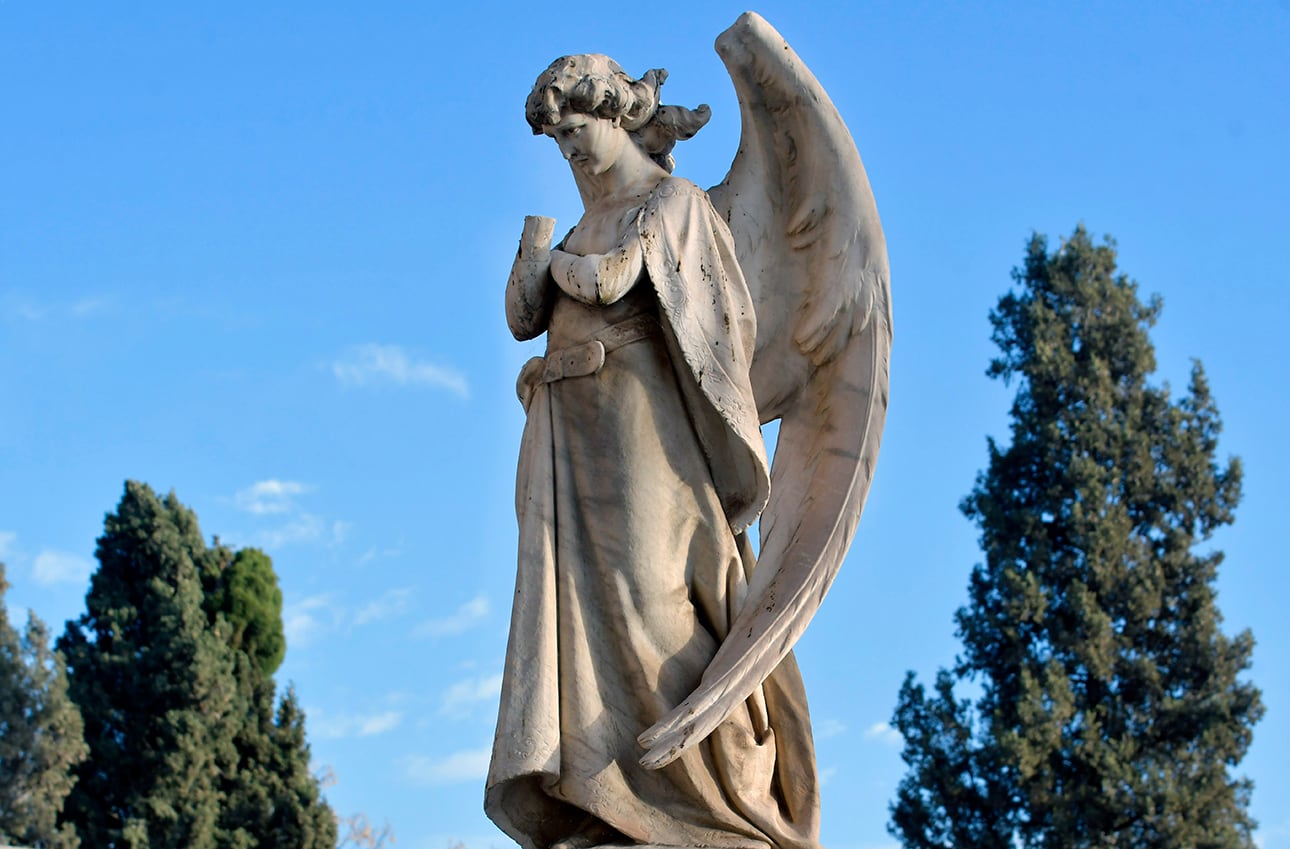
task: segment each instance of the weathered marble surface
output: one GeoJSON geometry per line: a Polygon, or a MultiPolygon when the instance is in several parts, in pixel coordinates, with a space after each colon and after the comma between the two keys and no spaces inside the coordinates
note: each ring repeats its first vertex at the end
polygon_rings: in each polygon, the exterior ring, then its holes
{"type": "Polygon", "coordinates": [[[547,334],[547,354],[526,364],[516,388],[528,414],[518,470],[519,564],[501,706],[485,801],[489,816],[525,847],[567,849],[608,844],[814,849],[818,844],[818,790],[806,700],[790,649],[812,617],[848,548],[869,487],[886,409],[891,325],[886,251],[871,192],[851,136],[817,82],[768,23],[747,13],[717,41],[739,94],[744,119],[740,151],[725,182],[708,193],[672,173],[672,146],[704,125],[709,112],[659,104],[663,70],[633,80],[606,56],[561,57],[539,77],[526,106],[531,127],[555,140],[570,165],[586,211],[574,230],[554,248],[552,219],[528,217],[507,288],[507,323],[519,340],[547,334]],[[778,418],[782,427],[772,472],[758,424],[778,418]],[[760,515],[761,556],[755,559],[745,532],[760,515]]]}

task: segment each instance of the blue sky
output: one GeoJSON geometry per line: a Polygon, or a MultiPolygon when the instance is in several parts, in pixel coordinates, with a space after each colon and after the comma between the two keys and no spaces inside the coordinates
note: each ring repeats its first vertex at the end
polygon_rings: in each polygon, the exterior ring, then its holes
{"type": "MultiPolygon", "coordinates": [[[[608,52],[632,72],[668,68],[667,102],[713,105],[711,125],[677,150],[677,173],[709,186],[721,180],[738,143],[737,103],[711,42],[744,8],[724,3],[607,4],[590,14],[566,6],[479,2],[443,12],[428,4],[57,4],[0,1],[0,503],[0,555],[9,565],[10,607],[34,610],[57,629],[81,611],[96,537],[130,477],[176,493],[199,514],[205,534],[270,552],[285,591],[289,649],[279,680],[294,682],[307,709],[314,756],[339,778],[327,794],[338,810],[391,821],[403,848],[506,847],[482,813],[482,775],[493,724],[514,566],[513,474],[522,416],[512,391],[518,366],[536,350],[511,340],[502,315],[502,291],[525,213],[552,215],[567,229],[580,213],[576,190],[553,144],[528,133],[522,103],[536,74],[561,53],[608,52]]],[[[1269,707],[1245,764],[1264,849],[1290,848],[1290,788],[1283,779],[1290,725],[1282,530],[1287,512],[1287,233],[1290,190],[1290,2],[966,3],[762,4],[759,8],[816,72],[856,135],[889,239],[896,326],[891,410],[876,482],[853,552],[799,652],[815,719],[824,785],[823,840],[834,849],[889,847],[885,812],[903,769],[888,721],[906,668],[928,679],[957,652],[952,617],[980,551],[957,506],[985,461],[985,435],[1006,436],[1009,391],[983,376],[992,351],[987,318],[1033,230],[1057,242],[1080,222],[1119,241],[1121,268],[1166,304],[1155,333],[1160,379],[1183,387],[1192,357],[1203,360],[1226,426],[1219,453],[1240,455],[1247,475],[1236,524],[1211,542],[1228,553],[1218,584],[1228,632],[1251,627],[1258,642],[1252,674],[1269,707]]]]}

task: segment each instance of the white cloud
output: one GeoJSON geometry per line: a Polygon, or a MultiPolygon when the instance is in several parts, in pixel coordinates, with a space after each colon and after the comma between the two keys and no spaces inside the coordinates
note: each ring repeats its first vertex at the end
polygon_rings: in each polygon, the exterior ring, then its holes
{"type": "Polygon", "coordinates": [[[4,301],[4,313],[8,317],[26,321],[38,321],[44,318],[48,311],[46,307],[28,299],[11,296],[4,301]]]}
{"type": "Polygon", "coordinates": [[[310,733],[320,739],[337,739],[349,737],[368,737],[383,734],[393,730],[401,724],[404,715],[398,711],[388,711],[372,714],[345,714],[334,717],[329,716],[320,710],[312,710],[310,714],[310,733]]]}
{"type": "Polygon", "coordinates": [[[401,588],[387,591],[379,597],[360,608],[355,615],[353,621],[354,625],[359,626],[398,617],[403,614],[409,609],[413,591],[409,588],[401,588]]]}
{"type": "Polygon", "coordinates": [[[846,731],[846,726],[841,722],[835,719],[830,718],[815,723],[813,730],[813,735],[816,740],[825,739],[840,735],[846,731]]]}
{"type": "Polygon", "coordinates": [[[404,615],[410,607],[412,592],[411,588],[400,588],[388,591],[356,609],[338,602],[331,593],[318,594],[285,604],[283,613],[284,633],[291,648],[305,648],[316,643],[325,634],[335,632],[347,632],[351,629],[404,615]]]}
{"type": "Polygon", "coordinates": [[[891,747],[898,747],[903,744],[904,738],[896,729],[886,722],[879,722],[868,727],[864,732],[863,736],[865,740],[878,742],[891,747]]]}
{"type": "Polygon", "coordinates": [[[49,585],[64,583],[84,583],[93,571],[93,563],[88,559],[72,553],[48,549],[44,549],[36,556],[33,563],[33,578],[38,584],[49,585]]]}
{"type": "Polygon", "coordinates": [[[819,769],[819,783],[821,787],[826,786],[837,773],[839,769],[836,767],[831,767],[827,768],[819,769]]]}
{"type": "Polygon", "coordinates": [[[413,358],[397,345],[366,344],[352,348],[344,359],[333,362],[332,373],[344,385],[362,386],[385,383],[403,386],[425,386],[447,389],[464,398],[469,394],[465,377],[456,370],[413,358]]]}
{"type": "Polygon", "coordinates": [[[358,727],[358,735],[362,737],[374,736],[385,733],[394,729],[400,725],[403,717],[402,713],[397,711],[388,711],[383,713],[370,716],[363,718],[358,727]]]}
{"type": "Polygon", "coordinates": [[[391,558],[401,556],[403,552],[401,546],[393,547],[383,547],[373,546],[368,548],[360,557],[358,561],[359,565],[368,563],[378,558],[391,558]]]}
{"type": "Polygon", "coordinates": [[[499,674],[466,679],[453,684],[444,695],[441,713],[453,716],[467,716],[473,707],[482,703],[495,703],[500,695],[503,676],[499,674]]]}
{"type": "Polygon", "coordinates": [[[52,301],[36,299],[15,291],[9,291],[0,296],[0,318],[7,318],[25,321],[41,321],[46,319],[75,318],[87,318],[109,311],[112,306],[112,298],[103,296],[85,296],[72,301],[52,301]]]}
{"type": "Polygon", "coordinates": [[[339,624],[343,612],[331,601],[331,595],[314,595],[286,605],[283,612],[284,633],[289,647],[300,648],[308,646],[324,632],[333,629],[339,624]]]}
{"type": "Polygon", "coordinates": [[[490,605],[486,596],[480,595],[464,604],[453,613],[446,617],[424,621],[415,628],[414,635],[424,637],[450,636],[460,634],[480,623],[488,616],[490,605]]]}
{"type": "Polygon", "coordinates": [[[270,479],[257,482],[237,492],[234,497],[235,505],[240,509],[258,515],[287,513],[295,509],[294,497],[313,491],[313,486],[299,482],[270,479]]]}
{"type": "Polygon", "coordinates": [[[75,317],[86,317],[107,311],[111,304],[111,299],[100,296],[91,296],[81,298],[71,303],[68,308],[71,315],[75,317]]]}
{"type": "Polygon", "coordinates": [[[408,757],[404,762],[405,775],[415,783],[429,785],[439,785],[483,780],[486,776],[491,752],[490,746],[478,749],[465,750],[454,753],[442,758],[432,758],[421,756],[408,757]]]}
{"type": "Polygon", "coordinates": [[[17,533],[9,531],[0,531],[0,559],[10,556],[13,551],[13,545],[17,538],[17,533]]]}
{"type": "Polygon", "coordinates": [[[340,520],[335,520],[329,523],[321,517],[310,513],[302,512],[280,527],[259,530],[253,537],[256,544],[265,549],[275,549],[298,544],[322,544],[334,546],[343,543],[352,527],[351,523],[340,520]]]}
{"type": "Polygon", "coordinates": [[[255,536],[257,543],[267,549],[275,549],[295,544],[303,544],[320,542],[325,538],[327,530],[326,522],[320,517],[309,513],[302,513],[280,527],[261,530],[255,536]]]}
{"type": "Polygon", "coordinates": [[[314,544],[339,545],[345,541],[352,527],[351,523],[340,520],[327,520],[302,508],[296,499],[315,490],[314,485],[290,480],[266,479],[252,484],[236,493],[233,498],[234,506],[243,511],[259,517],[277,517],[281,524],[256,531],[252,536],[253,543],[268,550],[296,544],[314,544]]]}

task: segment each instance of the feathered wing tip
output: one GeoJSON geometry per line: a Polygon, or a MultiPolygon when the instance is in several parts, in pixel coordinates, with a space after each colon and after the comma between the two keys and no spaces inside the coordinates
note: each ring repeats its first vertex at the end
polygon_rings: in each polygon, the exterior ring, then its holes
{"type": "Polygon", "coordinates": [[[705,737],[756,690],[792,648],[811,620],[847,552],[869,490],[886,414],[892,325],[886,248],[868,180],[852,137],[819,83],[773,28],[757,15],[748,12],[718,39],[717,46],[739,93],[742,121],[741,148],[724,183],[709,192],[715,207],[729,221],[741,264],[757,306],[758,334],[752,377],[762,421],[783,419],[772,471],[770,502],[761,519],[762,550],[744,604],[698,687],[683,703],[640,736],[646,766],[659,768],[705,737]]]}

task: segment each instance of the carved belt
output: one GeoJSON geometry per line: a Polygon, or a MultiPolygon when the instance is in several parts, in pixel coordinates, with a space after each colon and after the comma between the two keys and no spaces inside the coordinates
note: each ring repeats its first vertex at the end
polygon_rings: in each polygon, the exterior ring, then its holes
{"type": "Polygon", "coordinates": [[[574,377],[588,376],[596,373],[603,367],[607,353],[629,344],[652,336],[659,331],[658,319],[653,315],[645,314],[620,322],[599,332],[590,341],[547,353],[545,357],[535,357],[526,362],[521,370],[517,383],[517,393],[526,410],[536,385],[574,377]]]}

